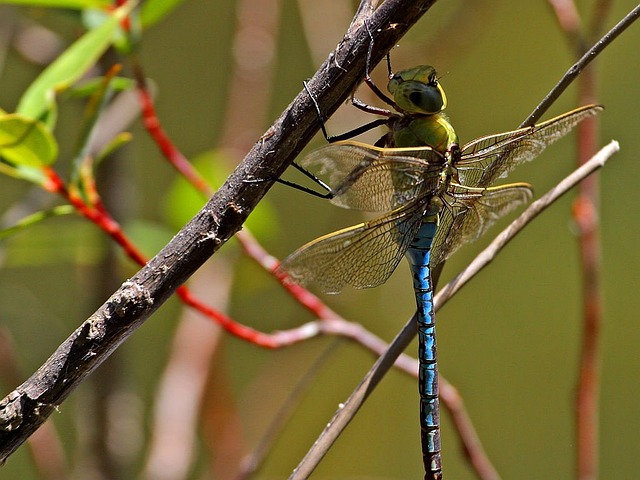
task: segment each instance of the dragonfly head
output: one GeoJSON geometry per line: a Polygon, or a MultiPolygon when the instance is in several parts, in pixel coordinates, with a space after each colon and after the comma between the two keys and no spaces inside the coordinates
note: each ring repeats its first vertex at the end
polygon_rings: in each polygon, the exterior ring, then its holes
{"type": "Polygon", "coordinates": [[[398,72],[391,77],[388,86],[388,90],[393,96],[397,107],[404,112],[429,115],[437,114],[446,108],[447,102],[445,93],[438,81],[436,70],[430,66],[422,65],[398,72]]]}

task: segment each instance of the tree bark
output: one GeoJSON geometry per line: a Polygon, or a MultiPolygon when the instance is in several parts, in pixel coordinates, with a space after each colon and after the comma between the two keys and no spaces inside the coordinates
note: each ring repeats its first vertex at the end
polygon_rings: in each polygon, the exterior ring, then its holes
{"type": "MultiPolygon", "coordinates": [[[[319,129],[320,124],[314,107],[307,93],[302,91],[256,144],[238,167],[198,214],[152,259],[133,277],[125,282],[99,309],[79,326],[29,379],[0,401],[0,464],[4,462],[49,416],[75,389],[78,385],[122,343],[157,309],[212,255],[239,230],[249,214],[272,185],[319,129]]],[[[372,65],[377,64],[419,18],[428,10],[435,0],[387,0],[370,16],[358,15],[341,42],[307,84],[325,116],[332,114],[363,79],[367,53],[373,35],[375,43],[372,56],[372,65]]]]}

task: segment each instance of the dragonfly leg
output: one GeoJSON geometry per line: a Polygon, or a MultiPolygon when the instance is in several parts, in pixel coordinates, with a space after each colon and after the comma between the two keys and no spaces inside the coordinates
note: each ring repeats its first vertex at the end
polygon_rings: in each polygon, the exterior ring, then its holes
{"type": "Polygon", "coordinates": [[[373,106],[366,103],[354,96],[351,96],[351,104],[355,107],[367,113],[379,115],[389,117],[395,114],[391,111],[386,109],[373,106]]]}
{"type": "Polygon", "coordinates": [[[291,181],[286,180],[279,178],[268,179],[264,178],[260,179],[245,179],[245,183],[257,183],[269,180],[272,180],[276,182],[323,199],[330,199],[334,197],[334,194],[328,185],[320,179],[293,161],[292,166],[322,188],[326,192],[318,192],[312,189],[291,181]]]}
{"type": "MultiPolygon", "coordinates": [[[[371,59],[373,51],[374,39],[367,22],[365,22],[365,26],[369,35],[370,39],[366,60],[365,73],[365,82],[374,93],[384,102],[396,109],[396,105],[394,101],[381,91],[370,76],[371,68],[371,59]]],[[[352,105],[357,108],[368,113],[386,116],[391,116],[392,112],[388,110],[368,105],[352,95],[351,100],[352,105]]],[[[389,78],[393,75],[391,68],[390,55],[388,52],[386,56],[389,78]]]]}
{"type": "Polygon", "coordinates": [[[391,64],[390,56],[390,52],[387,52],[386,56],[386,60],[388,73],[388,77],[391,78],[394,76],[391,64]]]}
{"type": "Polygon", "coordinates": [[[326,191],[323,193],[316,192],[301,185],[295,184],[291,182],[282,181],[282,183],[293,187],[319,197],[322,198],[330,199],[334,197],[332,190],[326,183],[310,172],[295,162],[292,162],[292,166],[302,173],[304,175],[326,191]]]}
{"type": "MultiPolygon", "coordinates": [[[[283,185],[285,185],[320,198],[326,199],[330,199],[334,197],[334,195],[331,191],[323,192],[325,193],[318,192],[312,189],[296,183],[282,179],[278,178],[270,179],[263,178],[261,179],[245,179],[244,182],[247,183],[258,183],[270,180],[272,180],[283,185]]],[[[328,188],[322,184],[324,183],[319,180],[319,184],[324,188],[328,188]]]]}
{"type": "MultiPolygon", "coordinates": [[[[316,99],[310,90],[307,82],[303,82],[304,87],[313,103],[320,123],[320,127],[324,137],[330,143],[349,139],[359,135],[379,126],[388,124],[390,118],[396,115],[391,111],[387,109],[373,106],[362,101],[353,95],[350,99],[353,106],[367,113],[387,117],[381,119],[375,120],[350,131],[337,135],[330,136],[327,131],[325,124],[325,119],[318,103],[316,99]]],[[[367,85],[374,93],[378,97],[385,103],[398,110],[397,104],[378,87],[370,76],[371,68],[371,61],[374,43],[374,38],[367,22],[365,20],[365,26],[370,38],[370,43],[367,51],[364,80],[367,85]]],[[[389,77],[390,79],[393,75],[390,58],[390,54],[386,53],[386,60],[389,77]]]]}
{"type": "Polygon", "coordinates": [[[298,190],[312,195],[320,198],[327,199],[332,199],[334,196],[332,192],[328,191],[324,193],[318,192],[312,189],[299,184],[282,179],[279,178],[274,180],[281,184],[294,188],[298,190]]]}
{"type": "MultiPolygon", "coordinates": [[[[341,134],[332,136],[328,135],[321,110],[315,98],[311,92],[306,82],[303,82],[304,87],[313,103],[319,120],[321,130],[327,142],[331,143],[352,138],[375,128],[384,125],[388,123],[388,118],[384,118],[375,120],[352,130],[341,134]]],[[[394,115],[390,111],[370,106],[352,97],[352,102],[356,107],[369,113],[372,113],[387,116],[394,115]],[[355,101],[359,104],[353,103],[355,101]]]]}
{"type": "Polygon", "coordinates": [[[306,81],[303,81],[303,85],[313,104],[315,108],[318,119],[320,122],[320,127],[324,137],[329,142],[331,142],[330,137],[327,132],[325,125],[325,121],[320,108],[318,104],[316,99],[310,90],[308,85],[306,81]]]}
{"type": "MultiPolygon", "coordinates": [[[[374,93],[377,96],[384,102],[397,110],[397,106],[394,100],[390,98],[378,87],[370,76],[371,68],[371,61],[374,43],[374,38],[367,22],[365,21],[364,23],[370,38],[370,42],[366,58],[365,77],[365,82],[374,93]]],[[[389,74],[389,79],[392,76],[390,58],[389,52],[387,55],[387,63],[389,74]]]]}

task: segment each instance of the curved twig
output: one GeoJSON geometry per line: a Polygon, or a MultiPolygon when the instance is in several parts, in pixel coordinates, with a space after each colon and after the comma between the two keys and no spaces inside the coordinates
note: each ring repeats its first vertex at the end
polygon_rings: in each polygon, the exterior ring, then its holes
{"type": "Polygon", "coordinates": [[[490,263],[504,246],[532,220],[560,197],[598,169],[604,166],[605,162],[620,149],[617,141],[611,141],[587,162],[573,172],[542,197],[530,205],[520,216],[498,235],[490,245],[477,255],[475,259],[459,274],[440,290],[434,299],[435,309],[439,309],[461,288],[483,268],[490,263]]]}
{"type": "Polygon", "coordinates": [[[341,406],[302,460],[290,475],[289,480],[300,480],[308,478],[324,456],[384,376],[393,365],[396,357],[402,353],[416,334],[416,315],[414,314],[391,343],[388,348],[378,359],[349,397],[341,406]]]}
{"type": "MultiPolygon", "coordinates": [[[[395,358],[409,345],[416,333],[416,320],[415,315],[403,326],[401,331],[391,343],[388,350],[379,358],[331,420],[289,478],[289,480],[299,480],[307,478],[315,468],[379,382],[393,365],[395,358]]],[[[533,204],[517,219],[510,225],[460,274],[451,281],[436,295],[434,303],[436,311],[481,269],[493,260],[496,254],[527,224],[543,210],[587,176],[603,166],[606,160],[619,149],[617,142],[613,141],[588,162],[568,176],[547,194],[533,204]]]]}
{"type": "Polygon", "coordinates": [[[524,121],[520,125],[520,127],[529,126],[535,124],[540,118],[557,99],[576,78],[587,65],[593,60],[616,38],[640,17],[640,5],[638,5],[609,31],[597,42],[564,74],[562,78],[524,121]]]}

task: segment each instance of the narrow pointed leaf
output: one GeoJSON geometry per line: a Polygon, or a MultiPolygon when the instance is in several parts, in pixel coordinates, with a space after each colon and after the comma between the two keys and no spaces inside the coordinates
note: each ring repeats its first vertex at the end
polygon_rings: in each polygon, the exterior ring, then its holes
{"type": "Polygon", "coordinates": [[[118,29],[119,23],[131,9],[133,4],[129,3],[114,12],[112,16],[99,27],[85,34],[73,44],[42,72],[38,78],[33,82],[21,98],[17,108],[17,112],[34,119],[40,119],[49,111],[54,108],[54,97],[55,93],[68,87],[83,76],[96,62],[111,44],[118,29]]]}
{"type": "Polygon", "coordinates": [[[0,230],[0,240],[8,237],[34,225],[46,219],[56,216],[66,215],[74,213],[75,209],[70,205],[60,205],[48,210],[40,211],[23,218],[13,226],[0,230]]]}

